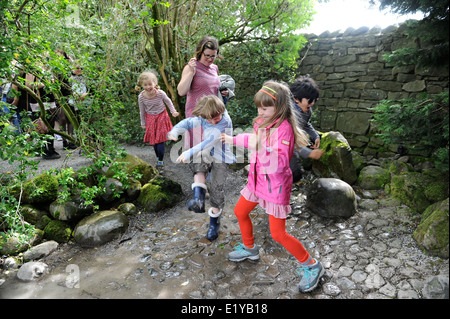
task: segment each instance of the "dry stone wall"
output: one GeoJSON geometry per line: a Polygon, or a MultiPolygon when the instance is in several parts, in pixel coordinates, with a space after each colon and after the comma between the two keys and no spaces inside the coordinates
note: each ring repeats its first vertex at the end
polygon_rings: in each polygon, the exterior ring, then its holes
{"type": "Polygon", "coordinates": [[[300,53],[298,75],[308,74],[315,79],[321,90],[319,100],[314,108],[314,114],[312,122],[319,131],[339,131],[346,137],[353,149],[361,150],[365,155],[372,155],[382,157],[391,155],[396,152],[397,146],[383,146],[381,141],[374,136],[374,130],[371,121],[373,114],[372,108],[380,101],[386,99],[400,99],[414,96],[422,92],[437,93],[449,90],[449,68],[419,68],[413,65],[398,67],[393,67],[386,64],[383,59],[383,55],[406,46],[419,46],[421,42],[408,39],[404,33],[405,24],[398,26],[392,26],[385,29],[362,27],[356,30],[351,27],[344,32],[325,32],[318,36],[313,34],[306,35],[309,42],[300,53]]]}

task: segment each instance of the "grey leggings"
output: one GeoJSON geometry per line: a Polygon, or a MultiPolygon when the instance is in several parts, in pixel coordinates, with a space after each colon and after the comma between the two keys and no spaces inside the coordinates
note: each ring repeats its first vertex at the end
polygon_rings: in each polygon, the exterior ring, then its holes
{"type": "Polygon", "coordinates": [[[222,209],[224,205],[224,185],[226,181],[228,173],[228,169],[229,164],[221,162],[210,156],[205,160],[204,154],[201,161],[195,160],[194,163],[190,163],[189,165],[194,175],[199,172],[203,172],[206,176],[210,173],[210,177],[208,183],[208,188],[210,196],[210,205],[217,208],[222,209]]]}

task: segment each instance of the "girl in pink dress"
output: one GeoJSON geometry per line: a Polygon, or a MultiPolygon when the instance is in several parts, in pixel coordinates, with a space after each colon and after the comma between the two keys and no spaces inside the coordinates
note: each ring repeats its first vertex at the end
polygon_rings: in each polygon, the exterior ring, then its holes
{"type": "Polygon", "coordinates": [[[144,89],[139,95],[138,100],[140,113],[141,127],[145,129],[144,142],[153,145],[157,160],[157,168],[162,167],[165,149],[165,145],[164,142],[167,141],[167,134],[173,127],[166,109],[166,105],[170,109],[172,116],[177,117],[179,114],[174,107],[172,102],[164,91],[159,89],[157,77],[153,72],[143,72],[139,77],[137,83],[136,90],[144,89]]]}
{"type": "MultiPolygon", "coordinates": [[[[258,205],[264,208],[269,217],[270,231],[273,239],[285,247],[300,263],[299,273],[301,277],[298,289],[302,292],[310,291],[315,288],[324,272],[323,266],[311,256],[298,239],[287,233],[285,226],[287,215],[291,212],[290,201],[293,179],[291,170],[289,166],[295,147],[299,148],[308,144],[305,134],[298,128],[294,112],[292,96],[288,87],[278,82],[268,80],[255,95],[255,104],[258,109],[258,116],[254,121],[254,132],[241,134],[234,137],[223,134],[221,139],[226,143],[252,149],[252,154],[247,185],[241,192],[241,196],[236,205],[234,211],[239,223],[242,236],[243,244],[235,245],[235,250],[229,254],[229,260],[237,262],[247,259],[254,260],[259,260],[259,246],[255,245],[252,222],[249,213],[258,205]]],[[[318,148],[309,153],[308,157],[316,159],[322,157],[323,151],[318,148]]]]}

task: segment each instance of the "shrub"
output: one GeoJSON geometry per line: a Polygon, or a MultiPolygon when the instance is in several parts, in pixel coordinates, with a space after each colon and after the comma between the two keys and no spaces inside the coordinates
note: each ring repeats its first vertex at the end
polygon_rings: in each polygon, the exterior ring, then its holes
{"type": "Polygon", "coordinates": [[[397,101],[391,100],[384,100],[374,108],[375,112],[373,121],[380,132],[377,134],[386,144],[399,144],[407,147],[419,146],[421,149],[428,150],[428,154],[424,154],[424,156],[429,156],[434,160],[436,168],[444,171],[448,170],[449,160],[449,93],[445,92],[433,96],[425,94],[417,98],[410,98],[397,101]]]}

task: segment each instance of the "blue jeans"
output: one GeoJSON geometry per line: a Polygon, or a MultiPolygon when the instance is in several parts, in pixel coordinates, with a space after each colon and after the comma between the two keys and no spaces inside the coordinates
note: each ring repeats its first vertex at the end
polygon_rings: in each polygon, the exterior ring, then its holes
{"type": "MultiPolygon", "coordinates": [[[[6,97],[2,97],[2,99],[0,103],[2,106],[0,109],[0,114],[4,114],[7,115],[11,113],[11,111],[8,106],[10,104],[6,103],[6,97]]],[[[19,133],[20,133],[20,116],[15,110],[14,113],[11,118],[11,120],[13,124],[16,128],[16,132],[19,133]]]]}

